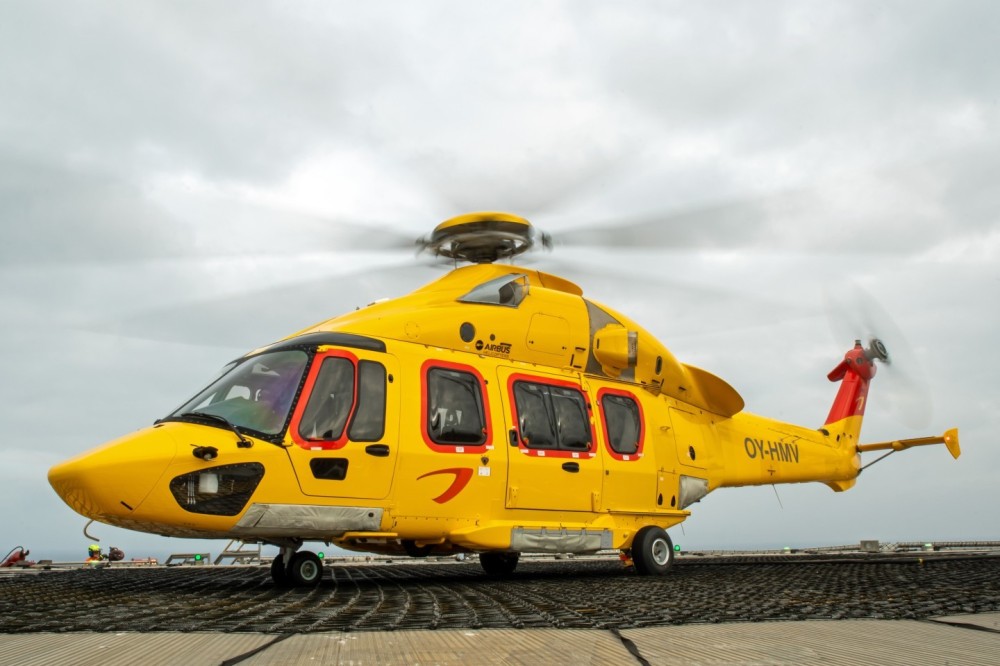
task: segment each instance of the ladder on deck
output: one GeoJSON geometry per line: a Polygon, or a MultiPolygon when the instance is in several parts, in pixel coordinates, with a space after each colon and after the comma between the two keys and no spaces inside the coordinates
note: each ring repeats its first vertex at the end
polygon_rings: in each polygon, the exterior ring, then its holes
{"type": "Polygon", "coordinates": [[[235,539],[230,541],[226,547],[214,560],[214,564],[217,565],[226,560],[231,560],[231,564],[261,564],[261,544],[256,542],[248,543],[235,539]]]}

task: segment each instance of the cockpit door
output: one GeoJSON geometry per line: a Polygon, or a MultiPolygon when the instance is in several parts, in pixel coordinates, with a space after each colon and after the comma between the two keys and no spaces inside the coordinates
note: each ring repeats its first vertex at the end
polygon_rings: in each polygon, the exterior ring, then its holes
{"type": "Polygon", "coordinates": [[[398,449],[399,373],[397,359],[389,354],[353,349],[330,348],[318,352],[310,368],[286,438],[287,450],[302,492],[313,496],[376,499],[386,498],[391,488],[398,449]]]}

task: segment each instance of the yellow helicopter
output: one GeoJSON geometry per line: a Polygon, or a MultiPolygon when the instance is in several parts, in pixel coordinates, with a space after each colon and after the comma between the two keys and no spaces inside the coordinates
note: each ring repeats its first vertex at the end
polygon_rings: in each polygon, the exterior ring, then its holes
{"type": "Polygon", "coordinates": [[[744,412],[742,396],[720,377],[677,360],[666,347],[630,318],[586,298],[577,284],[545,272],[501,263],[550,240],[523,218],[505,213],[472,213],[442,222],[419,246],[430,253],[468,264],[405,296],[376,303],[313,326],[236,359],[203,390],[151,426],[54,466],[48,481],[67,504],[83,516],[120,527],[168,536],[237,539],[279,546],[270,572],[277,585],[315,585],[323,575],[322,559],[301,545],[318,541],[352,550],[418,557],[476,552],[486,573],[499,576],[514,572],[520,553],[587,553],[618,548],[643,575],[664,574],[674,559],[669,530],[690,516],[689,507],[716,488],[816,481],[840,492],[852,487],[861,469],[861,453],[943,443],[955,459],[961,454],[956,428],[940,436],[861,444],[859,436],[876,361],[888,362],[888,350],[880,340],[856,341],[828,377],[840,385],[825,424],[807,428],[744,412]]]}

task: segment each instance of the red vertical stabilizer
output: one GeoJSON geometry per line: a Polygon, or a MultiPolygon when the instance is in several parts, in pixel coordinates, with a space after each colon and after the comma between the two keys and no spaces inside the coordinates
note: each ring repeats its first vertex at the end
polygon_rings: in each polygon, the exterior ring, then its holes
{"type": "Polygon", "coordinates": [[[826,421],[827,426],[853,416],[863,416],[865,410],[870,382],[876,371],[873,358],[878,357],[862,347],[860,341],[856,341],[854,348],[847,352],[841,363],[828,374],[828,379],[833,382],[841,381],[841,385],[826,421]]]}

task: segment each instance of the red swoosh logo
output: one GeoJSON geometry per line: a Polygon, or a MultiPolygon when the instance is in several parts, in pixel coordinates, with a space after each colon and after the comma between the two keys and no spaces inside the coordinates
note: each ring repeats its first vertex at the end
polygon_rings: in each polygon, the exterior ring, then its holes
{"type": "Polygon", "coordinates": [[[449,501],[459,494],[471,480],[473,472],[472,468],[448,468],[427,473],[419,477],[418,480],[428,477],[441,474],[452,474],[456,477],[446,491],[432,500],[442,504],[449,501]]]}

